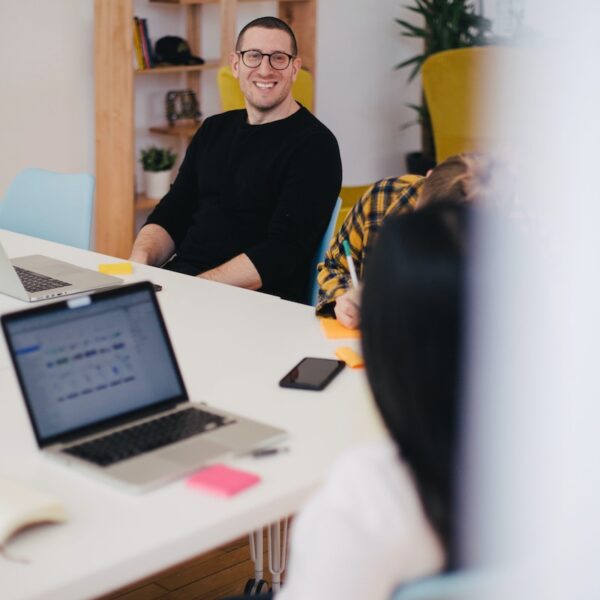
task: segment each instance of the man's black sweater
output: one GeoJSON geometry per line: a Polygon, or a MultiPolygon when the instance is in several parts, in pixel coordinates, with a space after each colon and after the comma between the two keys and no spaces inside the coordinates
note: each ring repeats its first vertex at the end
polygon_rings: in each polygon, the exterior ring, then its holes
{"type": "Polygon", "coordinates": [[[159,203],[146,222],[160,225],[169,233],[176,245],[176,258],[166,267],[193,276],[220,265],[243,252],[250,258],[262,280],[262,291],[300,302],[306,301],[309,284],[317,274],[309,273],[310,264],[326,227],[341,186],[341,161],[337,142],[332,133],[307,110],[302,108],[286,119],[259,125],[248,125],[246,110],[231,111],[208,118],[192,139],[177,177],[169,192],[159,203]]]}

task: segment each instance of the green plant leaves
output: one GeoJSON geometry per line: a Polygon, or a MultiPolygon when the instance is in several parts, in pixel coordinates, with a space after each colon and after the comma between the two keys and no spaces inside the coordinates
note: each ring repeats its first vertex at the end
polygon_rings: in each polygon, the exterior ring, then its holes
{"type": "MultiPolygon", "coordinates": [[[[402,19],[394,19],[400,26],[402,36],[424,39],[424,52],[426,56],[433,53],[451,49],[485,44],[487,35],[491,29],[491,21],[476,14],[472,0],[414,0],[414,4],[405,7],[423,18],[425,26],[419,26],[402,19]]],[[[411,64],[410,60],[400,64],[406,65],[411,64]]]]}
{"type": "Polygon", "coordinates": [[[414,63],[415,65],[408,77],[408,82],[412,81],[419,71],[423,62],[427,56],[426,54],[422,54],[413,57],[396,65],[395,69],[400,69],[414,63]]]}
{"type": "MultiPolygon", "coordinates": [[[[394,19],[401,29],[401,35],[410,38],[418,38],[423,40],[423,51],[396,65],[396,70],[412,66],[408,76],[408,82],[412,81],[419,72],[424,61],[432,54],[446,50],[483,45],[495,41],[490,37],[492,24],[490,20],[476,14],[472,0],[413,0],[412,4],[404,6],[406,9],[421,16],[423,20],[423,25],[414,24],[402,19],[394,19]]],[[[427,107],[424,101],[422,105],[409,105],[418,113],[418,120],[425,128],[430,126],[430,120],[427,107]]]]}
{"type": "Polygon", "coordinates": [[[406,31],[402,32],[402,35],[408,37],[427,37],[427,32],[425,29],[417,27],[414,25],[404,20],[399,19],[395,19],[396,22],[403,27],[406,31]]]}
{"type": "Polygon", "coordinates": [[[172,169],[177,159],[177,154],[173,152],[168,148],[161,148],[154,146],[141,150],[141,156],[140,161],[145,171],[166,171],[172,169]]]}

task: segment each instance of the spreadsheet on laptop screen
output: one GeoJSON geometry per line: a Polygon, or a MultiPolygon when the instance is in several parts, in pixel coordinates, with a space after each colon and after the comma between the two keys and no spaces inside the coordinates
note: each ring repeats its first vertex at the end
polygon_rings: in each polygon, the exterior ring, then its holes
{"type": "Polygon", "coordinates": [[[15,360],[31,412],[41,439],[67,432],[180,396],[183,391],[160,319],[149,290],[143,290],[107,298],[72,309],[67,303],[60,310],[22,317],[9,323],[7,327],[15,360]]]}

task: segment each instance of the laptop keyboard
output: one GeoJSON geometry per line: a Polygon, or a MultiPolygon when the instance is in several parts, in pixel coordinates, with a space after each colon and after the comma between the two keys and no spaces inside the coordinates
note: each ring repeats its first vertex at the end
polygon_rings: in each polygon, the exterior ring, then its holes
{"type": "Polygon", "coordinates": [[[80,444],[64,449],[65,452],[101,466],[107,466],[188,438],[199,433],[211,431],[226,425],[232,424],[236,421],[206,411],[194,408],[189,408],[184,410],[150,421],[80,444]]]}
{"type": "Polygon", "coordinates": [[[70,283],[59,280],[15,266],[15,269],[26,291],[32,293],[57,288],[71,285],[70,283]]]}

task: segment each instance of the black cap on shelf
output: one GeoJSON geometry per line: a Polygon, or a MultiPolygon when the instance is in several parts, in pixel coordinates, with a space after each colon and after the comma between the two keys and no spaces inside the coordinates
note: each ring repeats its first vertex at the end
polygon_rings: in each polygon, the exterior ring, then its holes
{"type": "Polygon", "coordinates": [[[157,63],[166,63],[174,65],[200,65],[205,63],[204,59],[192,55],[189,45],[185,39],[175,36],[164,36],[155,42],[154,58],[157,63]]]}

